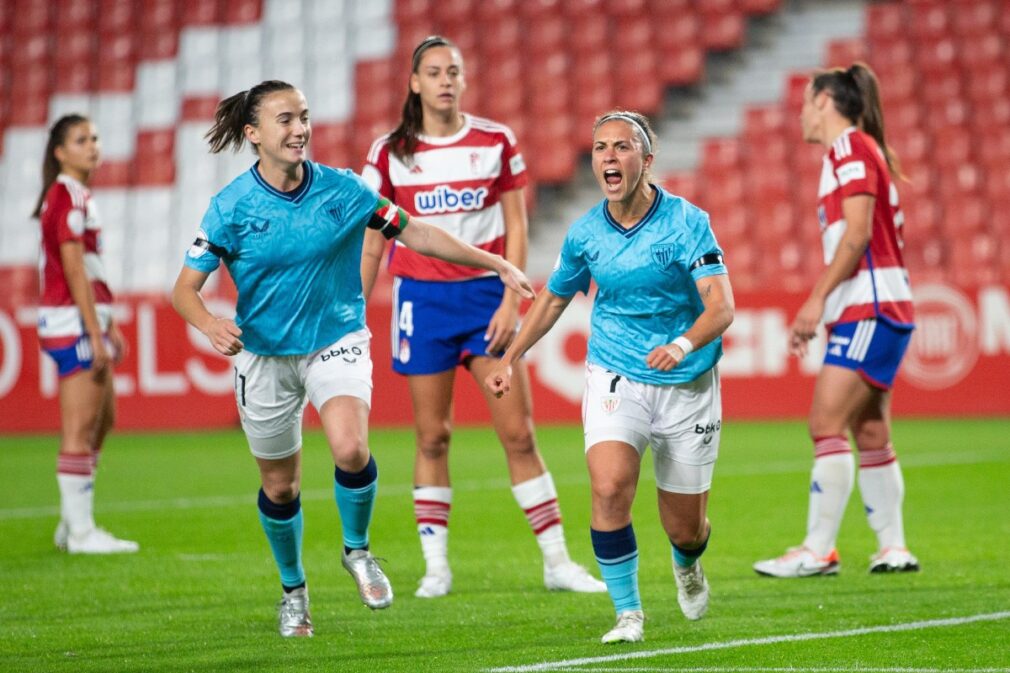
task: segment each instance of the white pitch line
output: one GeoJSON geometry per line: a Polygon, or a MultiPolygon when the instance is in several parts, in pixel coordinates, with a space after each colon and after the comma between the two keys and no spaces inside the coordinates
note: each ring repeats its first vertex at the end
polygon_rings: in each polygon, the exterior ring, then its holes
{"type": "Polygon", "coordinates": [[[486,669],[487,673],[530,673],[538,671],[558,671],[586,665],[649,658],[666,655],[690,653],[787,642],[794,642],[855,636],[878,633],[887,633],[920,630],[930,628],[954,626],[987,621],[995,621],[1010,618],[1010,611],[998,612],[961,617],[918,621],[905,623],[816,633],[806,633],[708,643],[697,645],[632,652],[605,656],[584,658],[517,666],[508,666],[486,669]]]}
{"type": "Polygon", "coordinates": [[[792,666],[769,667],[709,666],[695,666],[688,668],[677,668],[635,666],[628,668],[558,668],[550,670],[560,673],[1010,673],[1010,668],[949,668],[865,667],[822,666],[813,668],[806,666],[799,668],[792,666]]]}

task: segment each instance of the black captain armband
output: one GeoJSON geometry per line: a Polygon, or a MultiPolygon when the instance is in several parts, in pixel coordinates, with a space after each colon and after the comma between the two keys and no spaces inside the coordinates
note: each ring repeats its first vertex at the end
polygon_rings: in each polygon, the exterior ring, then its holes
{"type": "Polygon", "coordinates": [[[714,253],[708,253],[704,255],[691,264],[689,268],[692,271],[703,266],[712,265],[724,264],[723,254],[712,252],[714,253]]]}
{"type": "Polygon", "coordinates": [[[220,246],[215,245],[203,236],[201,232],[193,242],[187,254],[193,258],[198,258],[209,252],[220,259],[227,257],[227,250],[220,246]]]}
{"type": "Polygon", "coordinates": [[[386,239],[390,239],[401,234],[408,224],[409,218],[408,213],[385,198],[379,198],[374,211],[367,222],[367,227],[381,232],[386,239]]]}

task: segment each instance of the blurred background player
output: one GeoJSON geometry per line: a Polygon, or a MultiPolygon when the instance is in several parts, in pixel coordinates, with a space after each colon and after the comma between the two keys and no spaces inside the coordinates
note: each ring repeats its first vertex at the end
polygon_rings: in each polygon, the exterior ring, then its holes
{"type": "MultiPolygon", "coordinates": [[[[446,38],[433,36],[422,41],[413,52],[409,89],[398,128],[374,142],[362,175],[381,195],[482,249],[502,254],[519,268],[525,267],[527,252],[527,219],[523,191],[528,177],[512,131],[504,125],[461,112],[460,99],[465,89],[464,68],[460,50],[446,38]]],[[[394,275],[393,370],[407,376],[413,405],[417,445],[414,479],[415,516],[427,569],[415,595],[430,598],[448,594],[453,579],[448,560],[448,523],[452,497],[448,460],[452,421],[452,397],[457,365],[464,365],[479,383],[514,337],[518,325],[520,296],[487,272],[429,259],[394,243],[389,260],[389,271],[394,275]]],[[[516,363],[515,395],[499,401],[488,397],[494,427],[505,451],[514,497],[525,513],[543,554],[544,582],[548,589],[588,592],[604,592],[606,586],[569,558],[555,486],[536,445],[528,377],[524,363],[516,363]]],[[[381,260],[385,240],[374,231],[366,234],[362,273],[365,297],[371,293],[381,260]]]]}
{"type": "Polygon", "coordinates": [[[377,486],[377,466],[366,444],[372,368],[360,281],[362,240],[366,226],[388,237],[398,236],[420,252],[496,271],[511,288],[533,297],[526,277],[502,258],[474,248],[408,215],[370,189],[352,172],[316,164],[305,159],[311,133],[307,103],[301,92],[286,82],[267,81],[220,102],[214,127],[207,134],[212,153],[249,142],[260,160],[213,198],[173,290],[173,304],[184,318],[206,335],[217,352],[234,357],[235,393],[244,432],[259,467],[262,487],[259,493],[260,520],[277,562],[284,591],[278,612],[282,636],[309,636],[313,634],[302,554],[303,521],[300,504],[301,418],[307,396],[319,413],[335,465],[335,496],[343,531],[342,563],[356,582],[363,603],[376,610],[391,605],[393,590],[369,549],[369,528],[377,486]],[[224,261],[239,291],[236,320],[212,315],[199,295],[206,279],[224,261]]]}
{"type": "Polygon", "coordinates": [[[43,187],[33,216],[39,218],[41,227],[41,295],[39,303],[38,332],[41,347],[55,360],[58,369],[61,430],[57,477],[60,494],[60,519],[53,539],[57,548],[73,553],[98,554],[137,552],[139,547],[136,542],[118,539],[96,525],[93,516],[94,480],[103,441],[115,422],[115,401],[113,368],[125,355],[125,342],[113,319],[112,300],[100,254],[100,226],[87,184],[100,161],[100,142],[95,126],[84,116],[72,114],[61,117],[50,130],[43,163],[43,187]]]}
{"type": "Polygon", "coordinates": [[[593,279],[598,287],[593,308],[587,358],[583,414],[586,454],[592,490],[591,534],[594,551],[617,614],[617,625],[602,637],[603,643],[642,641],[644,616],[638,586],[638,550],[630,514],[646,444],[652,445],[661,522],[671,544],[679,604],[687,619],[699,620],[707,611],[709,590],[699,559],[708,544],[711,528],[705,512],[721,435],[721,400],[717,362],[721,356],[721,336],[733,320],[734,304],[727,271],[706,212],[650,183],[655,137],[644,115],[616,110],[601,117],[594,124],[592,169],[605,199],[570,227],[558,261],[546,287],[530,309],[514,342],[486,378],[487,387],[498,396],[510,391],[517,359],[550,330],[578,291],[587,292],[593,279]]]}
{"type": "Polygon", "coordinates": [[[914,328],[912,294],[902,255],[901,228],[903,221],[893,177],[900,176],[900,166],[884,139],[884,124],[876,77],[868,67],[858,62],[847,69],[833,69],[815,74],[805,91],[801,119],[804,142],[821,144],[826,150],[820,184],[818,211],[826,268],[791,324],[790,352],[802,358],[822,319],[826,325],[828,341],[824,364],[817,377],[809,421],[815,456],[811,479],[807,533],[802,545],[790,549],[781,557],[753,564],[759,574],[786,578],[838,573],[840,564],[835,541],[853,485],[854,461],[846,432],[850,431],[859,452],[859,485],[870,526],[877,535],[879,550],[871,559],[869,572],[918,571],[919,563],[906,547],[902,515],[904,482],[891,439],[890,390],[914,328]]]}

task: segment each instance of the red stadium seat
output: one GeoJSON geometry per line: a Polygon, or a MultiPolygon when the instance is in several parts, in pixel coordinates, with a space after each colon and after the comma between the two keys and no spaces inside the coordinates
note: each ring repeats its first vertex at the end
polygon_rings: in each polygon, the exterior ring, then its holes
{"type": "Polygon", "coordinates": [[[617,85],[615,93],[617,106],[649,114],[657,112],[661,108],[663,97],[663,88],[657,73],[656,55],[650,50],[644,49],[635,53],[626,53],[616,60],[616,75],[617,85]]]}
{"type": "Polygon", "coordinates": [[[913,38],[920,40],[927,40],[933,38],[939,38],[950,34],[952,29],[948,10],[945,0],[931,0],[929,1],[910,3],[907,10],[909,19],[908,29],[913,38]]]}
{"type": "Polygon", "coordinates": [[[979,158],[983,166],[990,170],[1005,170],[1010,163],[1010,127],[1004,127],[990,129],[979,146],[979,158]]]}
{"type": "Polygon", "coordinates": [[[312,155],[314,160],[328,165],[342,167],[349,167],[355,170],[361,169],[359,165],[351,163],[351,154],[348,150],[350,138],[350,127],[345,123],[313,124],[312,135],[312,155]]]}
{"type": "Polygon", "coordinates": [[[698,179],[696,175],[693,171],[678,171],[680,172],[669,173],[661,177],[660,182],[666,190],[675,195],[680,196],[694,204],[697,200],[699,191],[698,184],[698,179]]]}
{"type": "Polygon", "coordinates": [[[960,98],[963,94],[963,83],[961,74],[957,71],[951,71],[940,73],[934,73],[927,76],[929,84],[921,89],[921,99],[927,107],[938,105],[954,98],[960,98]]]}
{"type": "Polygon", "coordinates": [[[985,108],[1007,98],[1010,93],[1010,68],[1006,67],[1005,63],[992,63],[973,67],[967,73],[967,85],[966,92],[970,100],[975,103],[977,109],[985,108]]]}
{"type": "MultiPolygon", "coordinates": [[[[437,24],[449,23],[453,24],[464,23],[471,23],[475,4],[474,0],[439,0],[431,4],[429,12],[426,18],[433,21],[437,24]]],[[[447,33],[447,37],[454,37],[447,33]]]]}
{"type": "Polygon", "coordinates": [[[568,18],[569,24],[568,42],[569,48],[578,54],[593,53],[608,49],[609,37],[609,20],[604,13],[592,13],[579,15],[568,18]]]}
{"type": "Polygon", "coordinates": [[[651,50],[653,38],[653,29],[651,17],[637,16],[621,17],[611,25],[611,49],[616,49],[618,53],[640,50],[645,47],[651,50]]]}
{"type": "Polygon", "coordinates": [[[516,16],[504,16],[495,20],[479,24],[479,38],[478,45],[480,53],[486,56],[494,56],[518,50],[522,42],[523,27],[516,16]]]}
{"type": "Polygon", "coordinates": [[[779,10],[782,4],[782,0],[738,0],[738,5],[741,10],[747,14],[752,15],[762,15],[774,13],[779,10]]]}
{"type": "Polygon", "coordinates": [[[867,36],[870,42],[874,43],[896,38],[904,34],[908,28],[907,24],[906,7],[903,3],[897,2],[877,3],[868,5],[866,9],[866,18],[867,36]]]}
{"type": "Polygon", "coordinates": [[[14,37],[23,37],[46,34],[51,22],[51,9],[55,10],[56,6],[50,3],[30,0],[13,0],[10,4],[14,6],[10,14],[10,31],[14,37]]]}
{"type": "Polygon", "coordinates": [[[975,37],[996,34],[998,26],[997,20],[1001,11],[999,1],[983,0],[973,0],[969,2],[958,3],[957,9],[953,12],[953,23],[954,31],[959,35],[967,37],[975,37]]]}
{"type": "Polygon", "coordinates": [[[737,169],[742,165],[744,152],[740,139],[735,137],[725,137],[721,138],[709,138],[704,142],[702,152],[702,172],[716,174],[725,169],[737,169]]]}
{"type": "Polygon", "coordinates": [[[137,133],[136,150],[136,156],[144,159],[135,163],[135,184],[139,186],[163,186],[172,185],[175,180],[175,172],[174,149],[175,133],[174,129],[153,131],[141,131],[137,133]]]}
{"type": "Polygon", "coordinates": [[[134,29],[134,23],[136,11],[136,3],[132,0],[98,0],[96,16],[101,18],[95,24],[103,40],[109,35],[124,35],[132,33],[134,29]]]}
{"type": "Polygon", "coordinates": [[[209,26],[220,23],[223,13],[220,0],[202,0],[200,1],[182,2],[179,8],[179,26],[209,26]]]}
{"type": "Polygon", "coordinates": [[[53,18],[58,33],[62,28],[69,27],[91,26],[94,20],[96,7],[94,2],[90,0],[64,0],[60,5],[53,18]]]}
{"type": "Polygon", "coordinates": [[[611,15],[617,17],[639,17],[647,15],[648,9],[646,0],[608,0],[605,4],[606,11],[611,15]]]}
{"type": "Polygon", "coordinates": [[[959,62],[969,75],[976,69],[992,66],[998,67],[1006,65],[1007,53],[1003,39],[997,34],[991,33],[984,35],[965,37],[958,41],[959,62]]]}
{"type": "Polygon", "coordinates": [[[228,0],[224,4],[224,9],[222,18],[224,23],[230,25],[248,24],[258,21],[262,14],[262,0],[228,0]]]}
{"type": "Polygon", "coordinates": [[[526,55],[541,56],[551,55],[562,51],[567,43],[567,36],[568,26],[565,18],[559,14],[550,14],[536,21],[532,21],[524,23],[524,34],[523,47],[526,55]]]}
{"type": "Polygon", "coordinates": [[[737,49],[743,45],[744,39],[744,18],[742,13],[733,10],[708,12],[701,10],[701,27],[700,38],[705,48],[715,51],[723,51],[737,49]]]}
{"type": "Polygon", "coordinates": [[[785,129],[785,116],[780,104],[750,105],[745,111],[744,135],[749,138],[770,135],[781,136],[785,129]]]}
{"type": "Polygon", "coordinates": [[[934,74],[944,74],[956,71],[958,55],[957,43],[950,37],[945,36],[939,38],[920,41],[916,49],[916,61],[924,76],[931,79],[934,74]]]}
{"type": "Polygon", "coordinates": [[[834,40],[829,43],[825,65],[828,67],[841,67],[846,68],[856,61],[867,61],[869,56],[869,50],[865,41],[861,38],[852,38],[854,39],[834,40]]]}
{"type": "Polygon", "coordinates": [[[563,14],[563,9],[560,0],[524,0],[516,4],[522,17],[527,20],[541,20],[548,15],[563,14]]]}
{"type": "Polygon", "coordinates": [[[393,16],[397,24],[411,23],[427,21],[431,15],[432,7],[432,0],[397,0],[393,3],[393,16]]]}
{"type": "Polygon", "coordinates": [[[482,0],[476,3],[474,10],[474,14],[479,23],[494,22],[516,17],[518,13],[518,4],[520,0],[482,0]]]}

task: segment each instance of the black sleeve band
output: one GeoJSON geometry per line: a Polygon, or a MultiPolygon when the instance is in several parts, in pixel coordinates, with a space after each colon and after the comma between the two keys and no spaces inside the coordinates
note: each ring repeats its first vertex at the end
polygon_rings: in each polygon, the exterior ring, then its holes
{"type": "Polygon", "coordinates": [[[718,253],[708,253],[704,255],[691,264],[689,268],[692,271],[703,266],[710,265],[724,264],[723,255],[718,253]]]}
{"type": "Polygon", "coordinates": [[[198,238],[193,242],[193,246],[210,252],[219,258],[225,258],[227,255],[227,251],[222,247],[210,243],[207,239],[198,238]]]}

